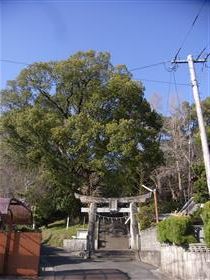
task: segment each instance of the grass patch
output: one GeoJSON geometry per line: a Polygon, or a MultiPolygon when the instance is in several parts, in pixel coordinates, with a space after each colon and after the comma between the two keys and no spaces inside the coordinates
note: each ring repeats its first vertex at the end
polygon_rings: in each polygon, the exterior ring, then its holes
{"type": "Polygon", "coordinates": [[[42,229],[42,237],[43,243],[51,246],[58,247],[62,247],[63,245],[63,240],[65,239],[69,239],[76,235],[78,229],[85,228],[87,228],[87,225],[77,224],[78,225],[69,226],[68,230],[67,228],[66,230],[66,225],[64,220],[60,221],[58,221],[54,223],[49,225],[48,228],[46,228],[42,229]]]}

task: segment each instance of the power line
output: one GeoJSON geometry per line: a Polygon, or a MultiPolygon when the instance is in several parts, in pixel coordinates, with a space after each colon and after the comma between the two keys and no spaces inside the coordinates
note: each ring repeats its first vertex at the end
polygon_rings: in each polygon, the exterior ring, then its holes
{"type": "Polygon", "coordinates": [[[177,85],[179,84],[176,82],[175,71],[172,72],[174,81],[176,96],[177,96],[178,106],[180,109],[180,103],[181,105],[178,91],[177,85]]]}
{"type": "Polygon", "coordinates": [[[140,70],[153,67],[161,65],[165,65],[165,63],[171,62],[169,61],[162,61],[164,62],[160,62],[148,65],[143,66],[130,69],[127,70],[131,72],[133,71],[140,70]]]}
{"type": "Polygon", "coordinates": [[[210,55],[210,53],[208,53],[205,58],[205,61],[208,62],[208,58],[210,55]]]}
{"type": "Polygon", "coordinates": [[[203,54],[207,47],[206,45],[206,47],[202,49],[202,50],[197,57],[196,60],[200,59],[201,55],[203,54]]]}
{"type": "Polygon", "coordinates": [[[166,106],[166,116],[169,112],[169,99],[170,97],[171,87],[172,81],[171,83],[172,77],[172,72],[170,72],[169,80],[169,84],[167,93],[166,106]]]}
{"type": "Polygon", "coordinates": [[[168,81],[154,80],[143,78],[139,78],[134,80],[145,81],[157,83],[167,84],[176,85],[186,86],[190,86],[190,84],[188,83],[179,83],[168,81]]]}
{"type": "MultiPolygon", "coordinates": [[[[133,71],[144,69],[153,67],[161,65],[165,65],[165,63],[169,63],[171,61],[169,60],[167,61],[165,61],[152,64],[139,67],[130,69],[128,71],[132,72],[133,71]]],[[[25,62],[12,60],[4,59],[0,59],[1,62],[3,62],[17,64],[26,65],[30,65],[30,64],[25,62]]]]}
{"type": "Polygon", "coordinates": [[[179,48],[174,57],[174,61],[176,60],[180,52],[189,36],[193,29],[205,5],[207,1],[208,0],[204,0],[204,1],[201,6],[191,25],[182,42],[180,47],[179,48]]]}
{"type": "MultiPolygon", "coordinates": [[[[169,61],[162,61],[164,62],[160,62],[143,66],[127,70],[131,72],[133,71],[140,70],[157,66],[162,65],[164,66],[166,71],[169,72],[173,71],[175,69],[171,68],[166,68],[166,63],[171,62],[169,61]]],[[[139,78],[135,80],[152,82],[157,83],[167,84],[171,84],[183,86],[190,86],[190,84],[186,83],[175,83],[177,82],[172,83],[171,80],[169,83],[168,81],[156,80],[144,78],[139,78]]],[[[18,64],[23,65],[31,65],[28,63],[19,61],[3,59],[0,59],[0,61],[8,63],[18,64]]],[[[210,53],[209,53],[206,58],[207,59],[210,54],[210,53]]],[[[205,67],[209,68],[208,66],[205,67]]]]}
{"type": "Polygon", "coordinates": [[[1,62],[3,62],[15,64],[27,65],[31,65],[29,63],[17,61],[12,60],[0,59],[1,62]]]}

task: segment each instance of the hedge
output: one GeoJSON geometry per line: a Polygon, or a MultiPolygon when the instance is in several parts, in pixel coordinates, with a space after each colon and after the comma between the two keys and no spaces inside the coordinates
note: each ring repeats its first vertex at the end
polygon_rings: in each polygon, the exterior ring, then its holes
{"type": "Polygon", "coordinates": [[[201,215],[203,220],[204,226],[204,230],[205,242],[208,247],[210,247],[210,201],[208,201],[208,202],[204,204],[204,206],[202,210],[202,214],[201,215]]]}
{"type": "Polygon", "coordinates": [[[197,241],[193,234],[193,229],[191,221],[189,217],[183,216],[172,216],[167,219],[162,221],[158,224],[157,229],[158,240],[162,243],[172,243],[177,245],[181,245],[198,242],[197,241]]]}

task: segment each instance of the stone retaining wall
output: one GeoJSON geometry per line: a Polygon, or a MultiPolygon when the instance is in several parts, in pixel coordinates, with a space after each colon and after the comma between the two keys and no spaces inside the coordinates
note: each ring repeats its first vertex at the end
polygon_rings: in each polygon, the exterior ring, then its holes
{"type": "Polygon", "coordinates": [[[140,251],[139,255],[142,262],[150,264],[154,266],[160,267],[161,263],[161,255],[160,251],[150,251],[146,250],[148,251],[140,251]]]}
{"type": "Polygon", "coordinates": [[[141,251],[160,251],[161,246],[159,241],[157,240],[156,227],[152,227],[152,228],[147,229],[140,232],[140,245],[141,251]]]}
{"type": "Polygon", "coordinates": [[[161,268],[162,271],[168,274],[174,278],[178,278],[184,280],[208,280],[210,273],[210,250],[203,244],[191,244],[187,250],[179,246],[162,245],[158,242],[156,234],[156,228],[151,228],[144,231],[141,231],[140,238],[141,245],[139,253],[142,262],[148,263],[161,268]]]}
{"type": "Polygon", "coordinates": [[[156,232],[156,227],[153,227],[140,232],[140,250],[139,254],[141,261],[147,263],[151,264],[155,266],[160,266],[161,260],[160,256],[160,252],[161,246],[159,241],[158,243],[156,232]]]}
{"type": "Polygon", "coordinates": [[[86,249],[87,240],[85,239],[64,239],[63,242],[63,248],[67,251],[71,252],[80,251],[85,251],[86,249]]]}
{"type": "Polygon", "coordinates": [[[161,246],[161,253],[160,251],[161,259],[161,270],[171,275],[171,276],[179,278],[185,280],[191,280],[195,279],[202,280],[206,280],[210,279],[209,277],[210,273],[210,252],[209,250],[197,252],[196,251],[186,250],[181,247],[164,245],[165,246],[161,246]]]}

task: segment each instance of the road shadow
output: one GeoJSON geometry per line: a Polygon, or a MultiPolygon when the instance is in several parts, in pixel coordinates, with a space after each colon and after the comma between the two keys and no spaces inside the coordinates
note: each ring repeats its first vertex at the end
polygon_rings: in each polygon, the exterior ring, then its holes
{"type": "Polygon", "coordinates": [[[117,269],[80,269],[78,270],[73,270],[61,271],[57,271],[55,274],[55,279],[58,280],[129,280],[130,278],[127,274],[117,269]]]}
{"type": "Polygon", "coordinates": [[[57,255],[64,252],[65,251],[61,248],[54,247],[46,245],[47,244],[42,243],[41,248],[41,255],[57,255]]]}
{"type": "Polygon", "coordinates": [[[84,259],[84,258],[80,256],[72,255],[61,248],[57,248],[45,245],[42,245],[41,250],[40,270],[41,271],[40,273],[42,276],[44,271],[44,275],[49,274],[48,271],[49,267],[53,268],[54,267],[62,265],[80,264],[81,263],[89,262],[92,260],[88,259],[84,259]]]}

